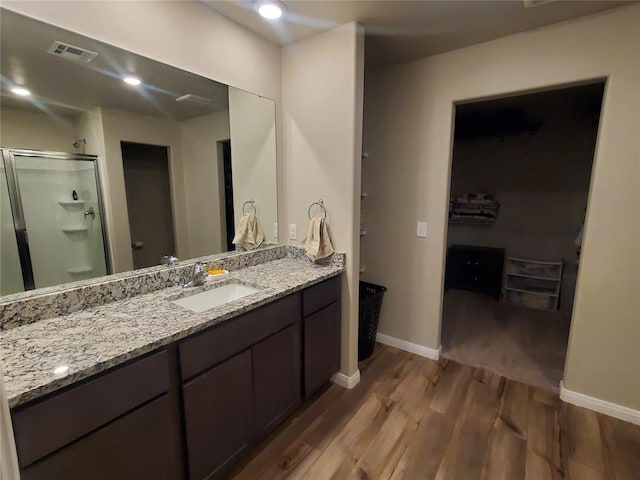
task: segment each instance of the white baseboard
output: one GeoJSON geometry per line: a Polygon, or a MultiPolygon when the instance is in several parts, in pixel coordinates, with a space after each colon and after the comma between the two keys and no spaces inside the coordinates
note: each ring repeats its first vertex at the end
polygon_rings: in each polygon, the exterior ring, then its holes
{"type": "Polygon", "coordinates": [[[335,374],[331,377],[331,381],[336,384],[340,386],[345,388],[350,389],[354,388],[360,381],[360,371],[356,370],[354,374],[350,376],[345,375],[339,372],[335,374]]]}
{"type": "Polygon", "coordinates": [[[377,342],[387,345],[424,357],[435,360],[439,360],[441,348],[434,349],[406,341],[393,337],[379,333],[378,333],[376,337],[377,342]]]}
{"type": "Polygon", "coordinates": [[[585,408],[622,420],[638,425],[640,425],[640,410],[636,410],[573,391],[566,388],[561,380],[560,385],[560,399],[568,403],[585,408]]]}

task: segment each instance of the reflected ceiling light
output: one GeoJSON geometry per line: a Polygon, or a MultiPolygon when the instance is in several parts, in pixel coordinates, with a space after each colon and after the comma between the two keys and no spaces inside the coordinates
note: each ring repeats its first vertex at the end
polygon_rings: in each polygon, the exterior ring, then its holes
{"type": "Polygon", "coordinates": [[[12,93],[13,93],[20,96],[29,96],[31,95],[31,91],[23,87],[17,86],[15,86],[10,89],[12,93]]]}
{"type": "Polygon", "coordinates": [[[259,14],[264,18],[271,20],[275,20],[281,17],[286,10],[286,6],[281,1],[277,0],[260,0],[255,3],[255,7],[259,14]]]}
{"type": "Polygon", "coordinates": [[[69,366],[65,365],[62,365],[55,368],[53,373],[56,375],[62,375],[68,372],[69,370],[69,366]]]}
{"type": "Polygon", "coordinates": [[[123,81],[129,85],[134,86],[139,86],[142,82],[143,81],[139,78],[134,76],[125,76],[124,78],[123,76],[123,81]]]}

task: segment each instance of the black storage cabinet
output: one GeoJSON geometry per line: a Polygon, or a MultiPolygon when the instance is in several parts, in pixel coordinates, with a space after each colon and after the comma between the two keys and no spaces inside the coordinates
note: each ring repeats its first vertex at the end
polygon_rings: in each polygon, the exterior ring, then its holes
{"type": "Polygon", "coordinates": [[[445,290],[451,289],[466,290],[493,296],[497,300],[501,297],[505,252],[503,248],[496,248],[461,245],[454,245],[448,248],[445,277],[445,290]]]}

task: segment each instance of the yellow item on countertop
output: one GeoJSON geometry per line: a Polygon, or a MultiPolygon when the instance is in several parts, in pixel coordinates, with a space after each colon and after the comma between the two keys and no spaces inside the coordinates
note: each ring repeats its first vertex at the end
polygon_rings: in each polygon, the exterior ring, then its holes
{"type": "Polygon", "coordinates": [[[226,273],[226,270],[220,269],[211,269],[213,270],[208,270],[207,274],[208,273],[210,275],[217,275],[221,274],[226,273]]]}

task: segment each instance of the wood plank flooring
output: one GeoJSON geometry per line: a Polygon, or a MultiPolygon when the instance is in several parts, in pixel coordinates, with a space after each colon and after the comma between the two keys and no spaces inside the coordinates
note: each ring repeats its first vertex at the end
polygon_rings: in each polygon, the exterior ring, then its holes
{"type": "Polygon", "coordinates": [[[389,479],[535,480],[556,479],[586,480],[597,479],[640,479],[640,427],[561,402],[555,394],[474,368],[444,360],[437,362],[388,347],[378,345],[372,357],[361,365],[361,382],[351,391],[332,385],[303,406],[298,412],[259,446],[229,476],[237,480],[278,479],[356,479],[360,480],[389,479]]]}

